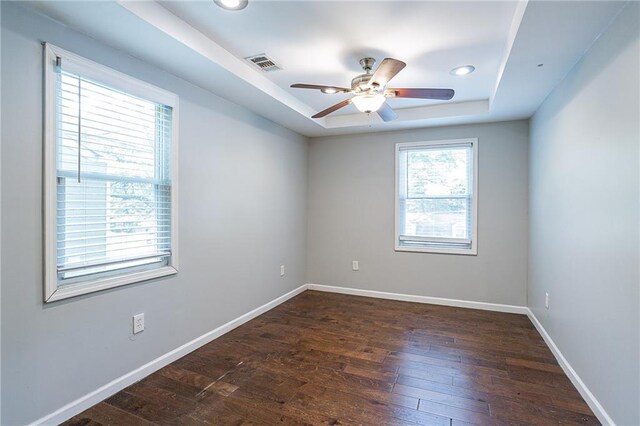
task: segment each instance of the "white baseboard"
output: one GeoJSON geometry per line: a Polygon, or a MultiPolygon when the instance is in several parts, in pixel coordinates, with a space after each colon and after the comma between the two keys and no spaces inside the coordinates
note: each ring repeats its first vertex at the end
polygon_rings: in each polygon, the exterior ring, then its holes
{"type": "Polygon", "coordinates": [[[561,367],[600,422],[604,425],[615,426],[615,423],[576,372],[569,363],[545,329],[530,309],[526,307],[527,315],[550,349],[561,367]]]}
{"type": "Polygon", "coordinates": [[[158,370],[176,360],[232,330],[306,290],[307,286],[303,285],[229,322],[163,355],[99,388],[92,392],[73,401],[50,414],[35,421],[30,425],[56,425],[76,415],[158,370]]]}
{"type": "Polygon", "coordinates": [[[527,315],[528,309],[524,306],[511,305],[453,299],[435,297],[412,295],[351,288],[314,284],[306,284],[307,290],[312,290],[361,296],[401,301],[440,305],[467,308],[509,313],[513,313],[527,315]]]}

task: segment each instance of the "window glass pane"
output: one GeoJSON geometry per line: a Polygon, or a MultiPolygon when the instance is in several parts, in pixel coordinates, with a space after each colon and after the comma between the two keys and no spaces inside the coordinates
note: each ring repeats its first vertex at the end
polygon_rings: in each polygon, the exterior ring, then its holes
{"type": "Polygon", "coordinates": [[[397,149],[397,178],[398,210],[397,214],[398,232],[396,244],[400,247],[415,248],[421,251],[446,250],[450,249],[475,251],[474,232],[474,197],[473,190],[474,142],[458,141],[417,144],[400,144],[397,149]]]}
{"type": "Polygon", "coordinates": [[[409,198],[429,196],[464,195],[469,193],[469,182],[470,148],[466,147],[412,150],[407,152],[407,194],[409,198]]]}
{"type": "Polygon", "coordinates": [[[170,141],[172,112],[171,108],[138,98],[64,72],[60,76],[58,95],[57,190],[57,262],[60,280],[72,279],[99,274],[112,274],[120,269],[138,268],[154,264],[167,264],[171,250],[171,220],[170,141]]]}
{"type": "Polygon", "coordinates": [[[402,235],[425,237],[450,238],[456,238],[469,239],[471,234],[470,214],[471,208],[471,198],[445,198],[427,199],[413,199],[403,200],[403,209],[405,213],[405,217],[402,235]]]}
{"type": "Polygon", "coordinates": [[[156,176],[156,150],[159,114],[167,114],[159,111],[156,104],[104,87],[78,77],[63,73],[61,77],[61,90],[59,94],[59,138],[58,169],[77,173],[79,162],[82,172],[94,172],[125,176],[134,176],[152,179],[156,176]],[[78,131],[81,136],[79,144],[78,131]]]}

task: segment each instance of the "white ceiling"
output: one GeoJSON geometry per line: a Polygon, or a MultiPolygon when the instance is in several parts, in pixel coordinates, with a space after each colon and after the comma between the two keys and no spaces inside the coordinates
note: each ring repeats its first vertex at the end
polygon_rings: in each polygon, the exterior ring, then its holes
{"type": "Polygon", "coordinates": [[[221,9],[210,0],[201,1],[139,2],[28,2],[27,5],[75,29],[149,62],[305,135],[312,136],[522,118],[530,117],[550,91],[568,72],[622,8],[624,2],[572,1],[564,2],[528,1],[469,2],[401,1],[270,1],[250,0],[247,9],[233,12],[221,9]],[[388,56],[405,61],[408,65],[392,82],[391,87],[430,87],[453,88],[457,95],[448,102],[405,99],[389,99],[400,118],[384,124],[377,116],[359,113],[352,105],[319,121],[310,118],[314,113],[342,100],[346,95],[326,95],[316,91],[288,88],[292,82],[349,86],[350,79],[362,72],[357,60],[371,55],[379,61],[388,56]],[[266,73],[247,63],[243,57],[266,52],[283,70],[266,73]],[[472,63],[478,71],[465,77],[453,77],[448,73],[453,67],[472,63]]]}
{"type": "MultiPolygon", "coordinates": [[[[228,12],[207,2],[166,1],[161,5],[239,58],[266,53],[282,67],[282,71],[265,73],[265,76],[316,110],[321,110],[343,99],[346,95],[323,95],[317,91],[290,89],[290,84],[298,82],[350,87],[350,79],[363,72],[358,60],[371,55],[379,61],[386,57],[394,57],[409,64],[393,81],[392,87],[429,87],[452,88],[456,91],[455,102],[488,99],[493,87],[516,7],[516,2],[367,2],[327,2],[257,1],[241,12],[228,12]],[[473,63],[478,71],[464,78],[451,76],[449,72],[453,67],[473,63]]],[[[413,99],[390,99],[389,104],[399,108],[433,104],[439,102],[413,99]]],[[[340,112],[357,112],[353,105],[340,112]]]]}

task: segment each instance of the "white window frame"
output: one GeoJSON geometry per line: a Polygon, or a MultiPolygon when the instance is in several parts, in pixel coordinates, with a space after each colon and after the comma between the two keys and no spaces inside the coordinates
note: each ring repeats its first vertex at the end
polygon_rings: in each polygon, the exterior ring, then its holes
{"type": "Polygon", "coordinates": [[[414,252],[469,255],[477,255],[478,215],[478,138],[465,138],[463,139],[440,140],[402,143],[396,143],[395,148],[395,251],[402,252],[414,252]],[[449,146],[462,145],[465,144],[471,144],[472,150],[472,168],[472,227],[471,244],[470,248],[439,247],[419,246],[404,246],[400,244],[400,192],[399,187],[400,167],[399,163],[400,151],[409,148],[431,148],[439,146],[449,146]]]}
{"type": "Polygon", "coordinates": [[[44,229],[44,301],[50,302],[121,286],[175,274],[178,272],[178,112],[179,100],[176,95],[50,44],[44,43],[44,63],[44,177],[43,181],[44,229]],[[171,256],[168,264],[154,269],[128,273],[62,286],[58,286],[57,259],[56,209],[57,201],[56,150],[57,144],[56,111],[55,107],[57,78],[56,66],[57,58],[61,58],[65,70],[72,72],[135,96],[172,107],[171,176],[171,256]]]}

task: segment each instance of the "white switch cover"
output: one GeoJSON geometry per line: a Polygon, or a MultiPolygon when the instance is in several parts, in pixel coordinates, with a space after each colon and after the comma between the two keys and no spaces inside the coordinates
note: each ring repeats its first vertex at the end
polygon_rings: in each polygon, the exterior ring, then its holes
{"type": "Polygon", "coordinates": [[[549,294],[547,291],[545,294],[545,308],[548,309],[549,309],[549,294]]]}
{"type": "Polygon", "coordinates": [[[144,331],[144,313],[142,313],[133,316],[133,333],[136,334],[141,332],[144,331]]]}
{"type": "Polygon", "coordinates": [[[359,269],[359,261],[355,260],[353,261],[352,262],[352,268],[354,271],[358,271],[359,269]]]}
{"type": "Polygon", "coordinates": [[[280,276],[284,276],[285,274],[285,265],[281,265],[280,268],[280,276]]]}

